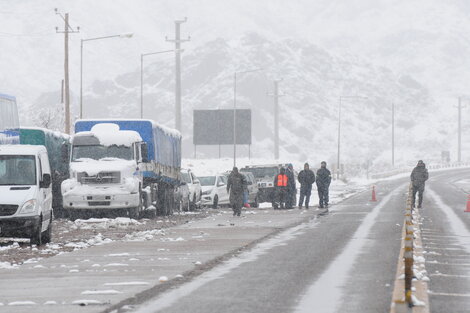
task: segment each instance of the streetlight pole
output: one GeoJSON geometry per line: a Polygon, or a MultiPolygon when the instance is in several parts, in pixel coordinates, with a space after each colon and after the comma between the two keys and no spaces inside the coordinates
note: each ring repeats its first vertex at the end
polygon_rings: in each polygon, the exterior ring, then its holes
{"type": "Polygon", "coordinates": [[[367,99],[367,97],[359,96],[340,96],[339,99],[338,123],[338,136],[337,140],[338,144],[337,149],[337,179],[339,179],[340,175],[340,161],[341,141],[341,117],[342,105],[343,99],[367,99]]]}
{"type": "Polygon", "coordinates": [[[140,74],[141,85],[140,88],[140,116],[143,120],[143,110],[144,106],[143,93],[143,82],[144,78],[143,75],[144,57],[146,56],[160,54],[172,52],[174,52],[174,50],[163,50],[165,51],[160,51],[148,53],[145,53],[141,54],[140,63],[141,61],[140,74]]]}
{"type": "Polygon", "coordinates": [[[236,101],[237,79],[237,75],[239,74],[243,74],[255,72],[263,70],[262,68],[258,68],[256,69],[234,72],[234,79],[233,90],[234,94],[233,111],[233,121],[234,125],[233,130],[233,152],[234,168],[236,165],[236,145],[237,137],[236,132],[237,134],[237,128],[236,124],[237,120],[236,113],[237,104],[236,101]]]}
{"type": "Polygon", "coordinates": [[[181,24],[188,22],[186,17],[182,20],[175,20],[175,38],[171,40],[166,37],[166,41],[175,43],[175,49],[172,51],[175,51],[175,127],[178,131],[182,131],[181,124],[181,52],[181,44],[192,39],[188,36],[187,39],[181,39],[180,28],[181,30],[181,24]]]}
{"type": "Polygon", "coordinates": [[[114,38],[131,38],[133,35],[133,33],[122,33],[124,34],[106,36],[98,37],[93,38],[81,39],[80,50],[80,119],[84,118],[83,117],[83,43],[89,41],[94,41],[103,39],[114,38]]]}

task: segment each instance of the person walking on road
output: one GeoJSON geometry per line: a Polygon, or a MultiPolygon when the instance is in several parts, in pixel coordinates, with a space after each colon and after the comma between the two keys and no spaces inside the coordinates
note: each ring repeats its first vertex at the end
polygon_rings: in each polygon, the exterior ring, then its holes
{"type": "Polygon", "coordinates": [[[422,208],[423,195],[425,187],[425,182],[428,180],[429,176],[428,171],[425,166],[424,162],[421,160],[419,160],[417,165],[413,170],[410,177],[411,178],[412,186],[412,207],[415,208],[416,194],[417,193],[419,194],[418,207],[418,208],[422,208]]]}
{"type": "Polygon", "coordinates": [[[245,177],[241,174],[239,172],[237,167],[233,167],[232,171],[228,178],[227,187],[227,191],[229,194],[229,200],[232,207],[234,216],[241,216],[241,209],[243,206],[243,200],[244,192],[246,189],[247,183],[245,177]]]}
{"type": "Polygon", "coordinates": [[[301,186],[300,188],[299,209],[301,209],[303,205],[304,201],[304,197],[305,199],[305,206],[307,210],[309,207],[309,202],[311,194],[312,186],[315,181],[315,175],[312,170],[309,169],[309,165],[310,164],[306,163],[304,164],[304,168],[298,175],[298,180],[301,186]]]}
{"type": "Polygon", "coordinates": [[[289,179],[285,172],[285,170],[282,166],[279,173],[274,179],[275,193],[273,199],[273,208],[276,209],[284,209],[286,200],[287,194],[288,183],[289,179]]]}
{"type": "Polygon", "coordinates": [[[327,162],[323,161],[321,163],[321,167],[317,172],[316,182],[318,191],[319,199],[319,208],[328,208],[329,196],[329,188],[331,181],[331,173],[326,167],[326,163],[327,162]]]}
{"type": "Polygon", "coordinates": [[[292,164],[288,164],[286,172],[286,174],[288,178],[287,195],[286,202],[286,208],[288,209],[292,209],[296,202],[296,192],[297,194],[296,185],[294,171],[293,166],[292,164]]]}

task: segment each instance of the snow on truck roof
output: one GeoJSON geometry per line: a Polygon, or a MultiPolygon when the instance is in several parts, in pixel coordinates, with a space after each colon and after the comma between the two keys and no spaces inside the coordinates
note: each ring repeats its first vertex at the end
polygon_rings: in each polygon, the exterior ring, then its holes
{"type": "Polygon", "coordinates": [[[82,137],[91,135],[97,138],[102,145],[107,146],[116,145],[121,146],[131,146],[133,143],[142,141],[142,139],[138,132],[129,130],[120,130],[119,125],[112,123],[101,123],[93,126],[90,131],[76,133],[74,137],[82,137]]]}
{"type": "Polygon", "coordinates": [[[46,148],[44,146],[36,145],[0,145],[0,155],[35,155],[39,153],[40,152],[47,152],[46,148]]]}
{"type": "Polygon", "coordinates": [[[85,122],[104,121],[108,121],[112,124],[112,121],[133,121],[138,122],[138,121],[151,123],[154,128],[159,128],[163,130],[164,132],[170,136],[177,138],[181,138],[182,136],[180,132],[178,130],[165,126],[154,121],[149,119],[125,119],[115,118],[112,118],[108,119],[83,119],[75,121],[78,122],[82,121],[85,122]]]}
{"type": "Polygon", "coordinates": [[[59,131],[56,131],[45,128],[38,127],[34,127],[26,126],[28,127],[22,126],[21,125],[20,129],[29,130],[35,130],[42,131],[45,133],[51,134],[55,136],[55,137],[59,137],[65,139],[69,139],[70,137],[70,135],[63,133],[59,131]]]}

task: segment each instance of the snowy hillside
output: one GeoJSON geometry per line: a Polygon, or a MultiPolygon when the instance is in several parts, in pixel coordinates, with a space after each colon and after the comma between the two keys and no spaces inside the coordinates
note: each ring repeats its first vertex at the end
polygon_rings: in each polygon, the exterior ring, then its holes
{"type": "MultiPolygon", "coordinates": [[[[170,49],[172,45],[164,41],[165,36],[173,37],[173,20],[188,15],[188,23],[183,25],[182,36],[191,35],[192,41],[184,45],[183,77],[185,120],[185,155],[193,155],[190,136],[192,108],[231,107],[233,70],[256,66],[265,66],[267,78],[258,73],[240,78],[239,101],[241,107],[253,107],[256,122],[253,126],[256,145],[252,150],[254,156],[271,154],[272,138],[272,115],[260,113],[263,108],[272,113],[271,99],[264,95],[271,87],[271,79],[283,77],[281,88],[287,95],[281,99],[283,110],[281,140],[283,150],[298,155],[299,159],[314,157],[335,161],[338,95],[360,94],[369,97],[368,102],[348,101],[344,104],[345,112],[343,146],[344,160],[358,153],[363,158],[388,160],[390,153],[390,102],[397,103],[397,137],[397,157],[405,159],[419,157],[421,149],[428,149],[437,158],[442,150],[451,150],[451,157],[455,156],[455,96],[466,92],[466,82],[470,80],[470,41],[466,39],[470,29],[468,2],[462,0],[360,1],[299,0],[287,3],[280,0],[261,1],[237,0],[164,1],[140,0],[67,1],[63,0],[25,1],[3,0],[0,12],[1,23],[0,42],[2,49],[0,67],[5,75],[0,76],[1,91],[18,96],[23,125],[46,120],[52,128],[60,128],[61,121],[52,117],[46,106],[60,112],[60,82],[63,76],[63,35],[55,33],[55,26],[63,27],[63,22],[54,12],[55,6],[62,12],[70,12],[72,26],[81,26],[80,34],[71,34],[70,50],[71,89],[73,110],[77,113],[79,84],[80,39],[129,32],[136,34],[132,39],[115,39],[86,43],[84,52],[85,117],[100,116],[109,111],[113,116],[138,116],[139,53],[170,49]],[[419,148],[410,144],[411,139],[421,139],[419,148]],[[302,133],[298,140],[291,141],[293,134],[302,133]],[[411,104],[418,104],[412,113],[408,108],[411,104]],[[245,35],[255,29],[257,34],[245,35]]],[[[149,116],[172,127],[173,116],[173,59],[171,55],[159,55],[146,59],[146,100],[149,116]]],[[[217,149],[200,149],[201,155],[217,156],[217,149]]],[[[222,154],[227,155],[231,152],[225,147],[222,154]]]]}
{"type": "MultiPolygon", "coordinates": [[[[264,72],[239,76],[237,96],[239,107],[253,109],[253,133],[255,145],[251,148],[254,157],[271,157],[273,144],[273,110],[272,99],[266,95],[272,90],[272,80],[282,78],[280,85],[284,95],[281,99],[281,156],[293,156],[297,160],[322,159],[333,161],[336,154],[337,116],[340,95],[353,95],[366,96],[366,100],[345,99],[343,105],[343,150],[345,162],[353,158],[364,161],[375,159],[390,148],[391,126],[391,102],[396,101],[398,116],[399,137],[409,133],[422,137],[422,149],[439,144],[440,137],[436,134],[427,139],[426,127],[413,118],[420,111],[434,111],[434,105],[426,89],[409,76],[397,76],[389,69],[372,65],[353,56],[341,57],[330,54],[317,46],[289,39],[272,41],[251,32],[237,40],[227,41],[219,38],[184,54],[183,63],[183,131],[185,156],[193,155],[192,138],[192,109],[232,108],[233,102],[233,71],[262,67],[264,72]]],[[[112,80],[96,81],[84,94],[84,112],[86,118],[111,116],[116,117],[139,117],[140,75],[137,69],[112,80]]],[[[145,69],[144,82],[145,116],[169,126],[174,126],[173,59],[167,59],[149,64],[145,69]]],[[[201,156],[218,156],[217,148],[201,148],[197,149],[201,156]]],[[[405,139],[399,144],[409,153],[411,136],[409,140],[405,139]]],[[[230,155],[232,147],[224,147],[223,154],[230,155]]],[[[247,155],[247,148],[240,148],[241,155],[247,155]]],[[[389,156],[383,155],[384,161],[389,156]]],[[[408,154],[404,157],[415,157],[408,154]]]]}

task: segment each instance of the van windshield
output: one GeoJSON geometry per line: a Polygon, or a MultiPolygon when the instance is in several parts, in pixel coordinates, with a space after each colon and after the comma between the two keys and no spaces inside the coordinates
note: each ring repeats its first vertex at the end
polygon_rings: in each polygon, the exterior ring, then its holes
{"type": "Polygon", "coordinates": [[[35,156],[29,155],[0,155],[0,185],[36,185],[36,169],[35,156]]]}
{"type": "Polygon", "coordinates": [[[133,152],[131,147],[125,146],[118,146],[114,145],[110,146],[94,145],[80,145],[78,146],[73,146],[72,151],[72,161],[80,161],[80,159],[91,159],[98,160],[106,158],[117,158],[127,160],[133,160],[133,152]]]}

